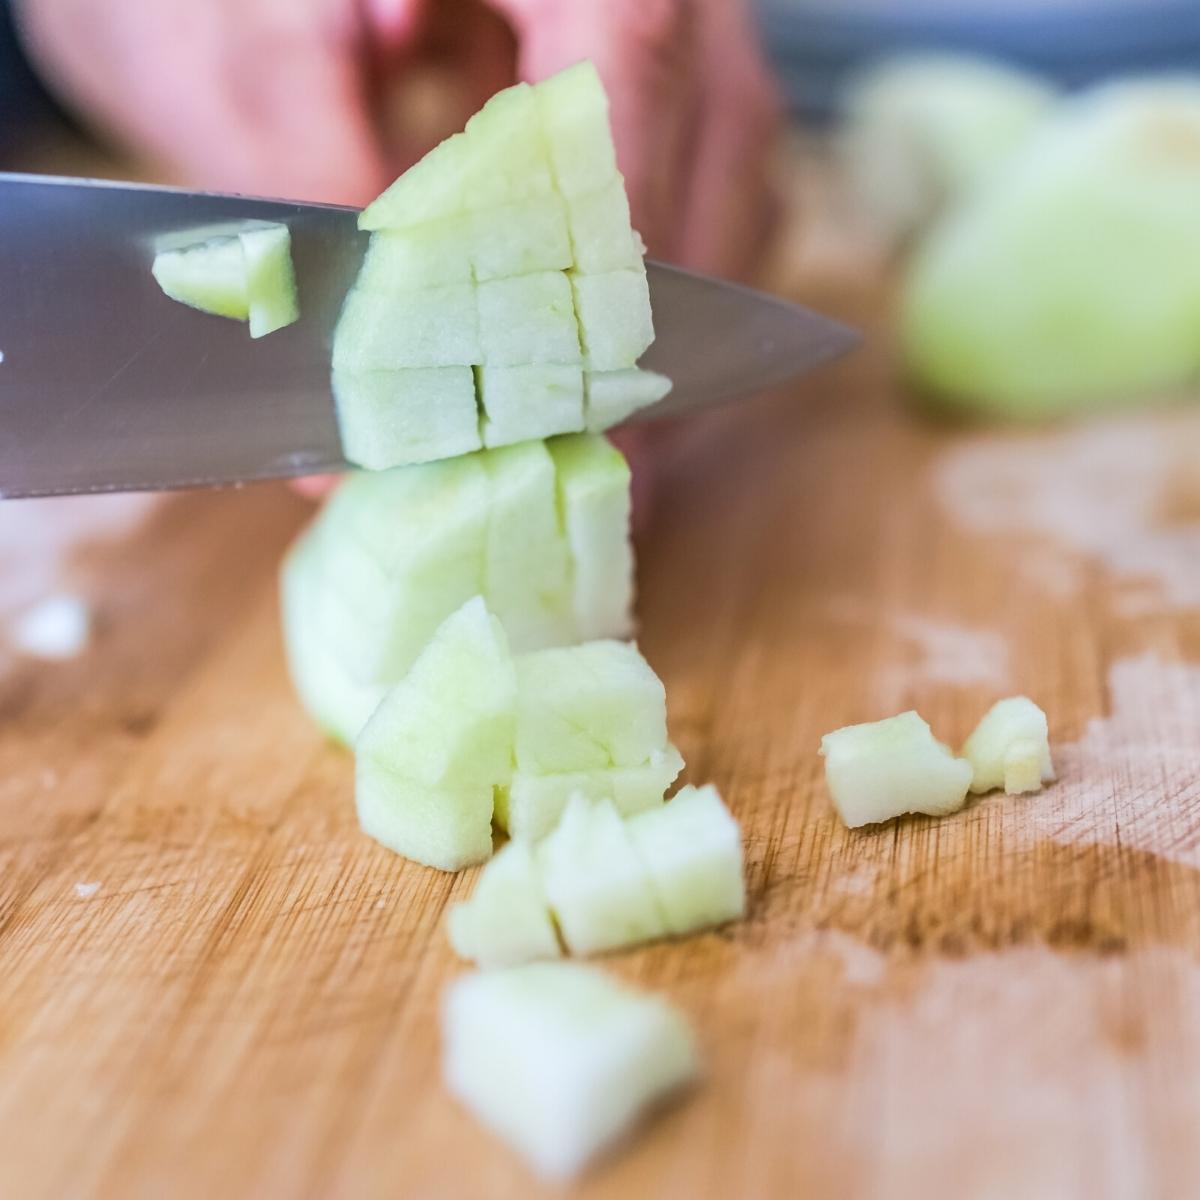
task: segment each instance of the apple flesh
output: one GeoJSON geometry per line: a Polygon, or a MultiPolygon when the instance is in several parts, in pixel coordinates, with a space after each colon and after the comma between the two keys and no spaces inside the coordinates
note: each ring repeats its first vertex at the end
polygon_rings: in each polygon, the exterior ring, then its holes
{"type": "Polygon", "coordinates": [[[962,755],[972,766],[971,790],[975,794],[1002,788],[1009,794],[1019,794],[1040,790],[1045,783],[1053,781],[1055,777],[1050,751],[1047,716],[1033,701],[1022,695],[998,701],[986,714],[963,746],[962,755]]]}
{"type": "Polygon", "coordinates": [[[914,711],[880,721],[846,727],[825,735],[820,745],[830,794],[844,823],[851,828],[886,821],[910,812],[945,816],[963,806],[972,778],[972,766],[935,739],[927,723],[914,711]]]}
{"type": "Polygon", "coordinates": [[[541,1176],[554,1180],[569,1180],[629,1128],[652,1102],[690,1081],[698,1071],[694,1040],[684,1019],[659,999],[631,991],[594,969],[571,963],[536,963],[467,975],[450,984],[443,1001],[444,1076],[449,1090],[484,1124],[521,1154],[541,1176]]]}

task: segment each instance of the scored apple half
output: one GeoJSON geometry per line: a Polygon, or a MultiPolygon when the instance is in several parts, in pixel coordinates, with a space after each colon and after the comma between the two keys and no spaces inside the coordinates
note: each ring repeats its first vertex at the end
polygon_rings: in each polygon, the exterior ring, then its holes
{"type": "Polygon", "coordinates": [[[359,225],[372,234],[359,277],[346,300],[333,343],[333,387],[346,458],[364,467],[381,470],[566,433],[604,430],[666,395],[670,382],[635,365],[654,337],[643,245],[632,226],[623,180],[617,168],[603,87],[591,63],[581,63],[538,85],[519,84],[497,94],[456,134],[415,165],[361,214],[359,225]]]}

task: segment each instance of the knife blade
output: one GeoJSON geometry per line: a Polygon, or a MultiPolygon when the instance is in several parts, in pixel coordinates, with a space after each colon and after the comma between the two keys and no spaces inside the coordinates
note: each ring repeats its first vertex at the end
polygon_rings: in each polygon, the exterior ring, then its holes
{"type": "MultiPolygon", "coordinates": [[[[345,470],[330,386],[331,337],[344,298],[355,278],[366,246],[354,209],[89,180],[0,173],[0,497],[162,489],[239,483],[345,470]],[[241,227],[248,221],[284,222],[290,227],[301,308],[300,321],[265,338],[250,340],[244,325],[197,312],[167,299],[150,274],[155,252],[241,227]]],[[[770,388],[854,347],[859,337],[847,328],[798,305],[652,262],[648,268],[658,338],[642,364],[670,376],[676,387],[664,401],[635,415],[637,420],[666,415],[770,388]]]]}

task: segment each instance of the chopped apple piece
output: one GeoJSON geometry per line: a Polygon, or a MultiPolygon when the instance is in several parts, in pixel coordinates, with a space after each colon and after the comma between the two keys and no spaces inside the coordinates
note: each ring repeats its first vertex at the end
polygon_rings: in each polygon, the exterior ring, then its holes
{"type": "Polygon", "coordinates": [[[416,465],[454,457],[481,448],[482,442],[472,367],[436,367],[405,370],[334,370],[332,379],[343,451],[347,460],[370,470],[384,470],[399,461],[416,465]]]}
{"type": "Polygon", "coordinates": [[[740,829],[713,785],[701,788],[685,787],[669,802],[636,815],[626,823],[629,837],[647,870],[670,934],[680,935],[742,917],[745,905],[740,829]]]}
{"type": "Polygon", "coordinates": [[[249,306],[249,330],[251,338],[259,338],[295,322],[299,317],[297,290],[291,254],[291,239],[287,225],[276,224],[246,230],[239,234],[245,257],[246,269],[246,289],[249,306]]]}
{"type": "Polygon", "coordinates": [[[443,623],[402,681],[387,694],[362,731],[356,744],[356,797],[363,831],[402,855],[441,869],[456,870],[490,856],[493,789],[510,782],[515,704],[515,676],[503,628],[477,596],[443,623]]]}
{"type": "Polygon", "coordinates": [[[1055,776],[1050,753],[1047,716],[1034,702],[1022,695],[998,701],[987,713],[963,746],[962,755],[971,765],[973,774],[970,789],[974,793],[982,793],[1003,787],[1007,794],[1018,794],[1039,790],[1044,783],[1053,781],[1055,776]]]}
{"type": "Polygon", "coordinates": [[[451,944],[460,957],[478,962],[483,967],[509,966],[529,961],[559,957],[561,950],[532,850],[526,843],[513,841],[503,847],[483,868],[470,899],[452,906],[447,923],[451,944]]]}
{"type": "Polygon", "coordinates": [[[600,432],[620,423],[634,412],[651,405],[664,398],[672,390],[672,383],[666,376],[650,371],[634,368],[622,370],[602,372],[586,371],[584,378],[587,429],[591,432],[600,432]]]}
{"type": "Polygon", "coordinates": [[[538,963],[464,976],[450,986],[443,1002],[444,1072],[448,1088],[484,1124],[523,1155],[541,1175],[554,1179],[570,1178],[619,1137],[652,1102],[694,1078],[698,1066],[693,1038],[683,1018],[659,999],[633,992],[591,968],[569,963],[538,963]]]}
{"type": "Polygon", "coordinates": [[[654,334],[647,278],[643,270],[620,270],[594,275],[573,274],[571,278],[585,366],[594,371],[609,371],[631,368],[654,340],[654,334]]]}
{"type": "Polygon", "coordinates": [[[667,928],[647,870],[635,850],[624,822],[609,801],[591,802],[578,795],[571,799],[556,829],[537,846],[536,854],[545,892],[567,946],[572,954],[585,955],[662,937],[667,928]]]}
{"type": "Polygon", "coordinates": [[[824,736],[821,746],[827,782],[835,806],[846,825],[853,828],[890,819],[910,812],[944,816],[962,807],[973,775],[970,763],[953,756],[952,752],[934,738],[928,724],[915,712],[910,711],[885,720],[842,728],[824,736]]]}
{"type": "Polygon", "coordinates": [[[487,366],[476,369],[479,400],[484,414],[482,433],[484,444],[489,447],[505,446],[558,434],[583,431],[584,425],[584,398],[583,373],[579,367],[551,364],[527,364],[521,366],[501,367],[487,366]]]}
{"type": "Polygon", "coordinates": [[[635,646],[618,641],[594,641],[576,646],[546,649],[521,656],[515,665],[518,691],[515,766],[526,773],[537,774],[641,766],[668,744],[665,688],[635,646]]]}
{"type": "Polygon", "coordinates": [[[509,204],[471,214],[471,255],[476,281],[485,281],[544,272],[560,272],[570,268],[573,260],[567,213],[564,201],[555,193],[536,196],[516,204],[509,204]]]}
{"type": "Polygon", "coordinates": [[[566,772],[544,775],[515,770],[509,787],[499,789],[496,797],[495,822],[513,838],[536,841],[548,835],[561,818],[572,795],[580,795],[591,801],[608,800],[624,818],[662,804],[667,790],[683,768],[684,762],[677,749],[669,743],[664,749],[653,753],[645,764],[633,767],[613,767],[599,770],[566,772]]]}
{"type": "Polygon", "coordinates": [[[626,637],[632,632],[633,556],[629,535],[631,504],[629,465],[617,449],[601,435],[576,435],[552,439],[547,445],[556,463],[559,503],[574,564],[574,605],[581,638],[626,637]]]}
{"type": "Polygon", "coordinates": [[[584,61],[539,84],[535,90],[537,107],[558,191],[569,199],[594,193],[612,182],[617,175],[617,165],[609,121],[609,107],[604,88],[593,64],[584,61]]]}
{"type": "Polygon", "coordinates": [[[461,214],[410,228],[382,231],[372,236],[355,286],[357,293],[380,296],[473,282],[472,245],[472,218],[461,214]]]}
{"type": "Polygon", "coordinates": [[[482,356],[476,360],[489,366],[509,366],[535,363],[578,364],[581,360],[579,334],[569,281],[563,272],[541,272],[535,274],[488,281],[478,286],[479,333],[482,356]]]}
{"type": "Polygon", "coordinates": [[[457,366],[470,366],[483,361],[475,291],[472,285],[462,283],[393,293],[387,296],[352,289],[345,302],[334,341],[334,370],[368,371],[457,366]]]}
{"type": "Polygon", "coordinates": [[[157,253],[152,265],[152,274],[165,294],[174,300],[207,313],[241,321],[249,320],[249,306],[245,254],[240,240],[235,236],[224,236],[206,240],[188,247],[157,253]]]}
{"type": "Polygon", "coordinates": [[[629,203],[623,181],[619,176],[597,191],[574,197],[567,202],[567,210],[571,243],[575,270],[585,274],[598,274],[627,269],[643,270],[643,250],[640,240],[632,228],[629,203]]]}

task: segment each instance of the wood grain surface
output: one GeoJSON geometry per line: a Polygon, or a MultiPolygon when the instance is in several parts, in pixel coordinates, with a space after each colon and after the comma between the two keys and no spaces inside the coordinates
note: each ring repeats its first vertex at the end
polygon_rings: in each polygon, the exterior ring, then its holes
{"type": "MultiPolygon", "coordinates": [[[[1200,412],[1184,410],[1029,433],[957,429],[912,416],[895,385],[879,286],[831,241],[792,278],[808,297],[867,326],[865,351],[798,388],[667,431],[653,449],[658,496],[639,537],[642,647],[667,684],[672,732],[688,761],[687,779],[717,782],[744,828],[751,911],[742,925],[605,959],[615,973],[666,994],[693,1019],[704,1052],[705,1080],[578,1188],[592,1197],[1182,1197],[1200,1192],[1200,412]],[[827,729],[917,706],[944,739],[960,742],[992,700],[1019,690],[1047,708],[1061,781],[1038,796],[979,798],[960,814],[847,832],[831,813],[815,748],[827,729]]],[[[307,507],[281,487],[160,499],[105,526],[85,504],[0,510],[0,579],[82,590],[95,604],[98,631],[86,656],[58,665],[7,656],[0,682],[0,1195],[7,1197],[529,1197],[543,1194],[523,1167],[449,1099],[439,1083],[438,995],[459,970],[441,927],[445,909],[474,883],[404,862],[358,834],[347,757],[320,741],[291,698],[283,669],[275,596],[276,563],[307,507]],[[75,523],[108,529],[54,541],[53,571],[32,567],[44,539],[12,533],[75,523]]]]}

